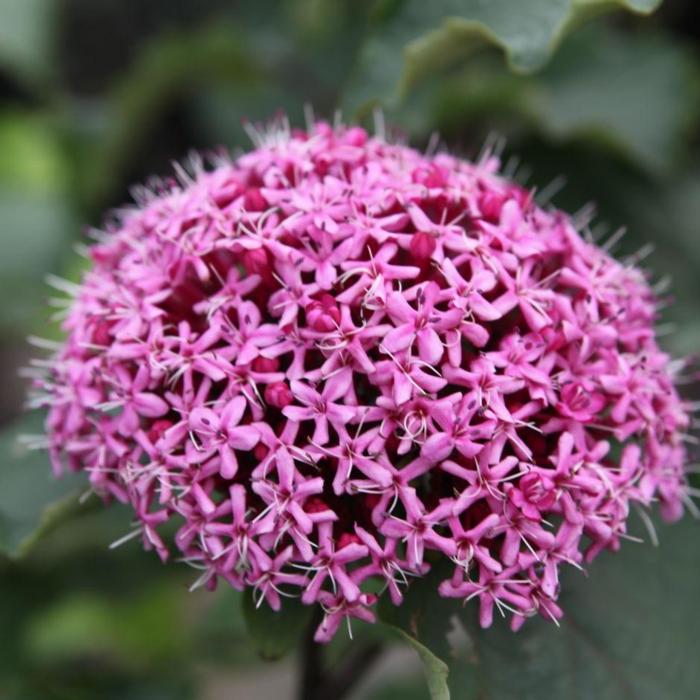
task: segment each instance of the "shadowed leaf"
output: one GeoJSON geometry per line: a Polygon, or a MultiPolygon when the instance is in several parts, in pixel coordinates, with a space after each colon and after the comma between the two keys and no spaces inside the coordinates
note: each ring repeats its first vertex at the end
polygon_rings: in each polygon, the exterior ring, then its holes
{"type": "Polygon", "coordinates": [[[386,12],[381,13],[374,32],[360,53],[355,74],[345,94],[345,105],[350,110],[366,107],[369,102],[400,100],[419,81],[443,68],[458,64],[475,51],[493,45],[502,51],[510,67],[518,72],[529,72],[542,68],[568,31],[580,22],[604,11],[622,9],[644,14],[654,11],[661,0],[531,0],[515,3],[510,0],[438,0],[434,2],[407,0],[402,3],[392,3],[386,12]]]}
{"type": "Polygon", "coordinates": [[[430,682],[439,688],[433,698],[501,700],[540,700],[544,698],[589,698],[599,700],[655,700],[661,697],[689,700],[695,697],[700,678],[700,670],[694,659],[700,615],[696,602],[700,593],[700,549],[692,544],[700,531],[698,524],[687,517],[682,523],[660,528],[661,546],[627,544],[620,553],[605,553],[589,567],[588,577],[571,569],[563,575],[561,603],[566,613],[560,628],[540,618],[529,620],[520,632],[513,634],[505,620],[497,619],[491,629],[481,630],[476,623],[476,601],[469,604],[456,616],[437,593],[424,590],[407,593],[407,611],[381,612],[383,621],[400,627],[414,645],[423,643],[430,651],[421,653],[430,682]],[[452,637],[459,626],[468,636],[462,644],[447,642],[445,624],[451,610],[452,637]],[[443,670],[433,659],[442,659],[449,668],[449,695],[442,684],[443,670]]]}

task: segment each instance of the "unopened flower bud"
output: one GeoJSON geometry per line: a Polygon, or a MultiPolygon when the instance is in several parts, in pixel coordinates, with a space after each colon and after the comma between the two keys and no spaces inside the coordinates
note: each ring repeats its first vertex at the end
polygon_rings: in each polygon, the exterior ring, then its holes
{"type": "Polygon", "coordinates": [[[265,388],[264,397],[266,402],[270,405],[280,409],[285,407],[292,403],[294,399],[289,386],[284,382],[277,382],[270,384],[265,388]]]}
{"type": "Polygon", "coordinates": [[[340,321],[340,311],[333,297],[328,294],[323,294],[319,300],[311,302],[306,310],[308,324],[315,330],[323,332],[328,332],[337,328],[340,321]]]}
{"type": "Polygon", "coordinates": [[[436,248],[436,242],[434,236],[428,233],[419,231],[412,235],[409,248],[411,254],[414,260],[419,264],[423,264],[430,260],[436,248]]]}

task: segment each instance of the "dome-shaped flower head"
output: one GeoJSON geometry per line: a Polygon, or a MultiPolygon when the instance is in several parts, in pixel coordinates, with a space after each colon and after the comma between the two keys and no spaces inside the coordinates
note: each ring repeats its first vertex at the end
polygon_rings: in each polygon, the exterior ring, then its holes
{"type": "Polygon", "coordinates": [[[427,156],[352,128],[317,123],[307,132],[291,132],[279,124],[239,159],[192,164],[190,172],[137,193],[138,206],[120,211],[90,249],[92,266],[77,289],[64,325],[67,338],[37,385],[49,410],[47,425],[54,468],[85,472],[95,493],[132,505],[145,544],[165,559],[173,552],[204,570],[198,583],[252,589],[255,601],[279,609],[285,595],[325,610],[316,639],[327,641],[345,618],[373,619],[378,590],[399,606],[409,582],[439,564],[449,571],[438,593],[478,604],[482,626],[490,625],[494,611],[512,614],[514,628],[535,613],[558,619],[559,567],[587,563],[604,549],[616,550],[626,535],[631,505],[645,508],[657,500],[666,519],[680,518],[687,495],[683,440],[689,416],[673,385],[674,365],[655,340],[656,299],[641,270],[618,261],[584,237],[568,215],[536,205],[530,193],[500,176],[494,156],[472,163],[444,154],[427,156]],[[175,539],[166,542],[158,532],[169,522],[178,523],[175,539]]]}

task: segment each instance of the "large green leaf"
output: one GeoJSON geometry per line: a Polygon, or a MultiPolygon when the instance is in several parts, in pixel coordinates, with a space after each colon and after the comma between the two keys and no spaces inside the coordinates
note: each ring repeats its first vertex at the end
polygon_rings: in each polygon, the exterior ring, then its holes
{"type": "Polygon", "coordinates": [[[664,34],[621,32],[602,25],[595,25],[578,32],[566,41],[551,64],[535,76],[520,76],[510,73],[496,57],[483,55],[440,84],[433,95],[438,125],[443,132],[482,122],[504,134],[530,127],[554,143],[574,140],[597,144],[622,155],[652,173],[668,173],[685,155],[682,146],[700,111],[697,67],[693,55],[664,34]]]}
{"type": "Polygon", "coordinates": [[[538,81],[539,99],[533,107],[541,124],[554,138],[588,135],[610,143],[652,170],[666,170],[677,156],[689,128],[695,125],[699,104],[693,57],[678,44],[663,36],[647,34],[631,35],[596,27],[593,31],[581,33],[570,40],[558,56],[558,60],[548,66],[538,81]]]}
{"type": "Polygon", "coordinates": [[[250,588],[242,597],[243,614],[252,643],[259,655],[266,660],[276,660],[281,658],[297,646],[313,614],[313,607],[302,605],[299,600],[292,598],[284,598],[281,611],[276,612],[269,607],[264,600],[257,608],[250,588]]]}
{"type": "MultiPolygon", "coordinates": [[[[540,700],[544,698],[574,698],[604,700],[655,700],[662,698],[689,700],[696,697],[700,683],[700,668],[697,663],[700,610],[697,604],[700,593],[700,553],[698,524],[688,519],[679,524],[660,528],[661,547],[628,544],[619,554],[603,554],[590,568],[588,578],[575,571],[565,572],[561,601],[566,615],[559,628],[541,619],[530,620],[518,634],[512,633],[505,622],[499,619],[490,630],[481,630],[475,623],[476,604],[468,604],[464,612],[457,613],[434,594],[410,590],[407,597],[408,613],[399,613],[398,625],[413,641],[429,648],[431,653],[446,662],[450,670],[448,695],[443,689],[432,694],[434,698],[501,700],[540,700]],[[468,631],[468,639],[455,644],[455,627],[468,631]],[[446,643],[446,612],[450,620],[453,644],[446,643]]],[[[434,661],[425,666],[434,684],[438,682],[442,673],[433,671],[434,661]]]]}
{"type": "Polygon", "coordinates": [[[583,20],[606,10],[625,9],[638,13],[650,13],[660,4],[660,0],[525,0],[515,3],[510,0],[436,0],[430,3],[419,0],[407,0],[403,2],[383,3],[390,8],[379,13],[375,30],[360,54],[356,71],[346,92],[345,105],[348,109],[358,109],[372,102],[402,98],[416,82],[444,67],[458,63],[476,50],[488,46],[494,46],[502,50],[509,65],[516,71],[530,72],[543,67],[568,30],[583,20]]]}
{"type": "Polygon", "coordinates": [[[30,450],[19,441],[20,435],[35,434],[42,430],[41,416],[37,414],[22,419],[0,434],[0,454],[2,458],[0,465],[0,552],[15,557],[25,555],[36,542],[62,522],[83,509],[78,502],[79,490],[77,479],[67,476],[58,480],[52,475],[47,456],[44,452],[30,450]]]}

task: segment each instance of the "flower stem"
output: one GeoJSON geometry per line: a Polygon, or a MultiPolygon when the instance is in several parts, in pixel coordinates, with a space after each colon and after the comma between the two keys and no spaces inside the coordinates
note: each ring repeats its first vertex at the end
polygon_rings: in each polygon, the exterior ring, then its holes
{"type": "Polygon", "coordinates": [[[315,700],[320,697],[323,673],[322,664],[322,650],[320,645],[314,641],[314,632],[320,617],[320,610],[311,619],[302,641],[301,656],[301,664],[297,695],[297,700],[315,700]]]}
{"type": "Polygon", "coordinates": [[[324,661],[323,646],[314,641],[313,636],[319,620],[314,618],[309,626],[304,637],[301,650],[301,666],[296,700],[324,700],[328,698],[335,700],[343,700],[360,682],[378,659],[384,649],[380,642],[372,641],[362,646],[355,645],[333,668],[326,668],[324,661]]]}

